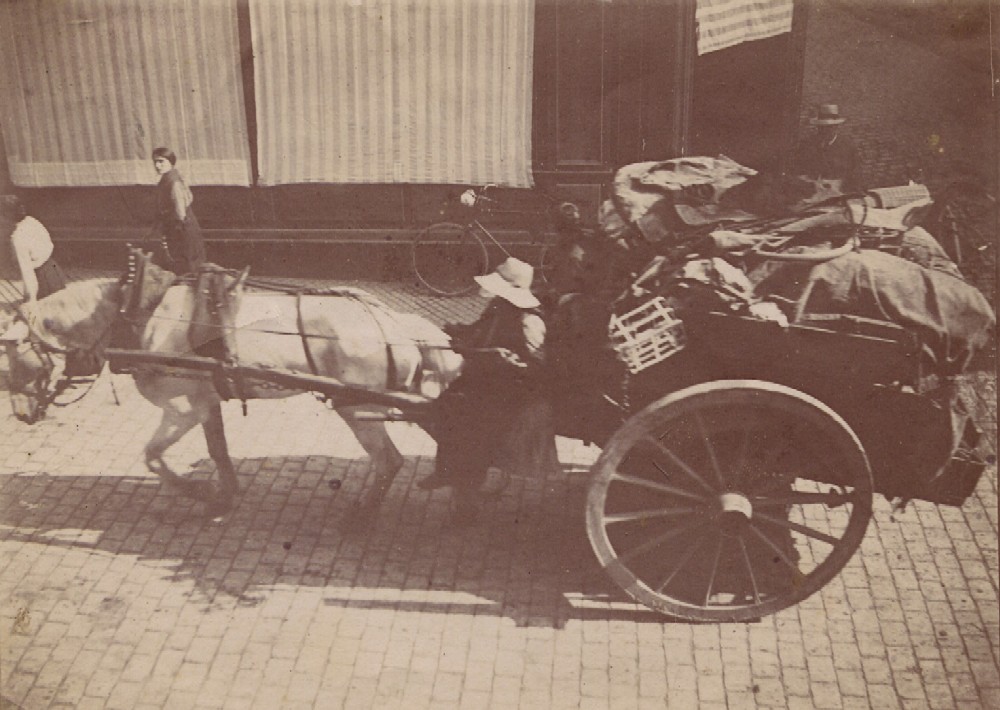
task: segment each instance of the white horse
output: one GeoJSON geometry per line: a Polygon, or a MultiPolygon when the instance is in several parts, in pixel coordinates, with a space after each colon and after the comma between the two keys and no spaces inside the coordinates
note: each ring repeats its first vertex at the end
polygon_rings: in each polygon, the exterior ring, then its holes
{"type": "MultiPolygon", "coordinates": [[[[421,316],[397,313],[363,291],[348,289],[327,295],[245,291],[242,278],[229,278],[229,338],[240,364],[323,376],[377,393],[392,390],[420,394],[421,385],[433,381],[435,388],[445,387],[460,373],[462,358],[449,349],[449,336],[421,316]]],[[[219,394],[211,374],[155,365],[141,365],[132,373],[140,395],[163,411],[160,423],[144,451],[148,468],[187,495],[205,501],[213,512],[226,511],[239,487],[225,437],[219,394]],[[179,476],[164,461],[164,452],[198,424],[203,428],[209,453],[218,470],[220,487],[179,476]]],[[[21,306],[20,313],[35,340],[53,349],[101,351],[108,346],[113,322],[120,317],[121,286],[113,279],[93,279],[74,283],[47,298],[21,306]]],[[[378,417],[387,411],[387,405],[354,400],[342,402],[331,402],[369,456],[376,480],[360,506],[365,510],[377,507],[404,461],[378,417]]],[[[195,301],[192,285],[171,285],[145,324],[135,326],[139,350],[166,355],[192,354],[189,332],[195,301]]],[[[45,386],[46,364],[38,349],[8,345],[11,367],[11,392],[22,403],[14,409],[26,420],[37,419],[45,386]]],[[[241,399],[288,397],[302,392],[249,379],[238,384],[241,399]]]]}

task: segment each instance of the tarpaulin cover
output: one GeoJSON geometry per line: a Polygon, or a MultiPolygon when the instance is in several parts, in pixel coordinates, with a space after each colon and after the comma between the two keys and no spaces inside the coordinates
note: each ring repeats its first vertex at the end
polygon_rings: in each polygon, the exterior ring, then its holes
{"type": "Polygon", "coordinates": [[[630,164],[619,169],[614,177],[613,188],[615,202],[623,217],[629,222],[633,222],[645,215],[652,206],[669,196],[672,203],[684,191],[699,190],[705,199],[700,201],[714,202],[722,193],[756,174],[755,170],[745,167],[725,156],[716,157],[690,156],[674,159],[630,164]]]}
{"type": "Polygon", "coordinates": [[[976,289],[961,279],[938,269],[927,268],[911,261],[880,251],[859,251],[817,265],[799,264],[784,264],[756,284],[756,294],[763,298],[774,295],[794,300],[796,304],[793,320],[800,321],[814,314],[842,314],[892,322],[917,333],[935,372],[942,375],[958,374],[966,368],[976,352],[986,344],[995,325],[995,315],[987,299],[976,289]]]}

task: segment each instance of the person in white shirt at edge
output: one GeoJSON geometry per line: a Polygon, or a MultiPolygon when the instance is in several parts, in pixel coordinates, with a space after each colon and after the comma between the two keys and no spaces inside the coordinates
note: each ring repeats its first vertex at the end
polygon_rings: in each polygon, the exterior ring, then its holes
{"type": "Polygon", "coordinates": [[[19,268],[26,300],[33,301],[44,298],[65,287],[66,279],[63,271],[53,256],[54,246],[48,231],[41,222],[32,216],[28,216],[21,200],[15,195],[3,195],[0,199],[0,215],[6,224],[4,231],[10,230],[10,248],[15,261],[19,268]]]}

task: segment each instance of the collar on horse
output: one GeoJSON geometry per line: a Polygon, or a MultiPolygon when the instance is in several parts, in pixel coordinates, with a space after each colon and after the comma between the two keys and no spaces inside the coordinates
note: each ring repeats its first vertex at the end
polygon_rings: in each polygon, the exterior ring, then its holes
{"type": "MultiPolygon", "coordinates": [[[[140,345],[140,335],[169,288],[177,284],[189,285],[192,290],[193,304],[187,336],[193,353],[220,361],[220,367],[213,371],[213,382],[218,393],[224,399],[237,398],[245,403],[244,386],[236,368],[238,353],[235,334],[235,319],[238,308],[238,287],[245,282],[249,269],[238,272],[210,263],[203,264],[196,272],[178,278],[175,274],[156,265],[151,254],[129,247],[129,269],[121,283],[119,318],[120,324],[115,325],[113,341],[118,348],[137,349],[140,345]]],[[[122,362],[113,369],[119,373],[128,369],[123,357],[122,362]]]]}

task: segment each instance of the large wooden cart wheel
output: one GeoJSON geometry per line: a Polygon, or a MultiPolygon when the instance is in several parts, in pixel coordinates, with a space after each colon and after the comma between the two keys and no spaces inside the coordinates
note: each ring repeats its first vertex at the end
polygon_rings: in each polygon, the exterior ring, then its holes
{"type": "Polygon", "coordinates": [[[842,569],[863,540],[871,516],[873,485],[868,460],[855,434],[837,414],[816,399],[791,388],[763,381],[733,380],[695,385],[660,399],[629,419],[608,441],[593,469],[587,504],[588,534],[596,555],[612,579],[635,600],[651,608],[676,617],[704,621],[746,621],[782,610],[815,593],[842,569]]]}

